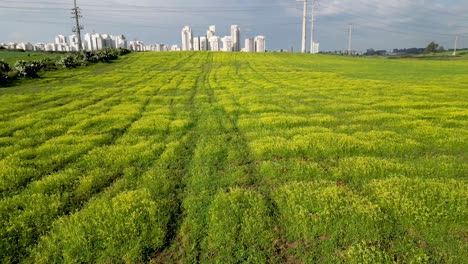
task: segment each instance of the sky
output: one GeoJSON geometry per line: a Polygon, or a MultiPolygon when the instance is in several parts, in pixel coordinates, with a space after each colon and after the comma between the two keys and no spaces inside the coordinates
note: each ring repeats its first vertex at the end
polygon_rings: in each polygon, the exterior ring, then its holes
{"type": "MultiPolygon", "coordinates": [[[[82,12],[82,23],[85,28],[83,33],[90,32],[125,35],[129,40],[142,40],[147,44],[160,43],[181,45],[181,29],[187,25],[192,27],[195,36],[204,36],[209,25],[216,25],[218,36],[230,35],[230,25],[237,24],[241,30],[241,38],[254,37],[261,34],[267,38],[267,50],[288,49],[292,46],[295,51],[301,50],[301,40],[303,2],[292,0],[174,0],[167,1],[152,0],[76,0],[82,12]]],[[[468,0],[330,0],[326,1],[316,0],[315,29],[314,39],[319,42],[321,51],[343,50],[347,48],[349,24],[352,24],[352,49],[363,51],[369,48],[390,50],[396,48],[424,47],[433,40],[447,48],[454,48],[455,36],[459,36],[458,47],[468,47],[468,0]]],[[[74,22],[71,18],[72,0],[0,0],[0,42],[53,42],[55,35],[71,35],[74,22]]],[[[310,21],[308,21],[307,37],[310,42],[310,21]]],[[[312,0],[309,0],[308,12],[310,16],[312,0]]]]}

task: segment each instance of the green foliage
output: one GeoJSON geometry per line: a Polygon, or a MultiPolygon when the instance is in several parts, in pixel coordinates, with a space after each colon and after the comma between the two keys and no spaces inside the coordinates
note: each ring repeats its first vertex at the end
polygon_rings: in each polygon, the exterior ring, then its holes
{"type": "Polygon", "coordinates": [[[34,263],[64,262],[68,263],[81,262],[116,263],[141,262],[148,259],[147,251],[163,246],[169,217],[165,212],[172,206],[168,199],[153,200],[148,190],[136,190],[138,191],[125,192],[110,200],[105,200],[99,203],[95,203],[69,219],[65,218],[57,222],[56,227],[52,230],[52,234],[40,242],[33,254],[34,263]]]}
{"type": "Polygon", "coordinates": [[[96,54],[98,61],[103,62],[109,63],[110,62],[117,59],[119,55],[119,53],[117,50],[113,49],[102,49],[104,50],[99,50],[96,54]]]}
{"type": "Polygon", "coordinates": [[[53,59],[49,58],[44,58],[39,61],[42,66],[42,69],[45,71],[50,71],[55,70],[57,69],[56,64],[56,63],[53,59]]]}
{"type": "Polygon", "coordinates": [[[239,189],[232,189],[228,193],[222,192],[215,197],[208,211],[207,232],[207,236],[202,251],[204,254],[201,261],[208,263],[265,263],[274,257],[274,243],[275,235],[272,223],[269,217],[269,208],[261,195],[252,192],[239,189]]]}
{"type": "Polygon", "coordinates": [[[39,77],[38,73],[43,67],[42,63],[39,61],[26,61],[20,60],[15,63],[14,67],[20,76],[27,78],[37,78],[39,77]]]}
{"type": "Polygon", "coordinates": [[[290,251],[293,255],[301,252],[303,261],[312,262],[328,263],[339,261],[334,254],[337,248],[345,248],[357,241],[366,240],[378,240],[384,231],[380,229],[383,222],[382,211],[378,206],[363,198],[344,187],[332,182],[318,182],[314,183],[295,183],[286,185],[275,192],[274,198],[278,206],[280,220],[288,242],[299,245],[290,251]]]}
{"type": "Polygon", "coordinates": [[[8,75],[11,70],[11,69],[8,63],[7,63],[2,60],[0,62],[0,82],[6,82],[8,78],[8,75]]]}
{"type": "Polygon", "coordinates": [[[430,42],[426,48],[425,47],[424,54],[425,54],[445,52],[445,48],[434,42],[430,42]]]}
{"type": "MultiPolygon", "coordinates": [[[[463,263],[468,259],[466,239],[468,234],[467,151],[467,61],[462,58],[450,61],[392,60],[305,55],[301,54],[197,53],[133,53],[112,63],[97,63],[125,50],[73,54],[73,64],[89,66],[40,73],[45,77],[34,81],[18,82],[17,86],[0,91],[0,262],[5,263],[273,263],[463,263]]],[[[53,68],[56,60],[41,60],[43,68],[53,68]]]]}
{"type": "Polygon", "coordinates": [[[56,62],[57,65],[62,67],[65,68],[73,68],[79,65],[77,61],[77,57],[75,55],[69,54],[70,55],[65,55],[60,57],[56,62]]]}

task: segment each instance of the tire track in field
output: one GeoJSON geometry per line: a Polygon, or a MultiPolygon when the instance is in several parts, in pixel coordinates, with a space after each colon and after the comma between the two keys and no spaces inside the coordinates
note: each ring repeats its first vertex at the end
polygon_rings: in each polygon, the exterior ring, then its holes
{"type": "Polygon", "coordinates": [[[182,194],[180,199],[181,211],[177,226],[168,242],[168,246],[154,257],[153,261],[157,263],[166,263],[178,261],[180,257],[183,262],[203,262],[203,241],[208,237],[206,228],[208,213],[207,209],[211,206],[213,198],[220,192],[227,192],[235,186],[245,190],[254,189],[258,181],[255,164],[246,139],[237,126],[237,120],[233,118],[221,107],[217,105],[217,100],[213,89],[210,84],[210,74],[213,69],[213,53],[209,53],[208,61],[204,67],[203,72],[199,75],[189,107],[193,109],[193,142],[190,150],[191,156],[188,166],[187,174],[183,180],[183,185],[178,192],[182,194]],[[214,147],[216,152],[210,152],[214,147]]]}
{"type": "MultiPolygon", "coordinates": [[[[242,148],[246,150],[248,158],[246,160],[249,167],[249,170],[254,180],[251,185],[243,186],[245,188],[249,188],[254,190],[261,194],[267,205],[272,222],[274,226],[273,232],[276,241],[272,246],[274,252],[278,254],[271,257],[277,261],[286,262],[287,260],[287,255],[284,251],[286,247],[283,243],[285,241],[280,226],[280,221],[278,213],[278,207],[272,196],[272,190],[268,183],[266,183],[263,179],[259,177],[258,169],[256,165],[257,163],[255,159],[248,143],[249,142],[245,134],[240,131],[238,127],[239,115],[239,111],[235,111],[233,115],[223,112],[232,124],[236,133],[240,136],[242,148]]],[[[244,82],[253,85],[257,85],[252,83],[242,76],[239,71],[242,65],[236,61],[234,63],[235,76],[232,74],[227,74],[234,82],[238,83],[240,78],[244,82]]],[[[223,92],[228,91],[236,109],[243,109],[239,101],[239,95],[235,95],[231,92],[232,88],[223,90],[223,92]]],[[[257,73],[257,71],[248,64],[248,67],[252,70],[257,73]]],[[[218,80],[216,82],[223,86],[218,80]]],[[[234,89],[239,89],[239,87],[234,87],[234,89]]],[[[266,79],[262,74],[262,78],[266,79]]],[[[211,93],[214,93],[213,88],[211,93]]]]}
{"type": "MultiPolygon", "coordinates": [[[[202,71],[198,76],[194,84],[190,95],[185,105],[185,111],[189,112],[190,121],[189,125],[179,138],[181,143],[178,149],[179,156],[167,165],[167,173],[173,177],[173,181],[177,182],[174,191],[176,194],[176,212],[172,215],[164,245],[162,249],[153,249],[152,261],[158,263],[167,263],[167,261],[174,261],[172,258],[177,250],[173,247],[178,247],[181,242],[179,237],[180,231],[184,218],[184,213],[183,202],[185,198],[187,185],[185,179],[189,177],[191,164],[193,163],[194,153],[201,135],[198,133],[197,129],[200,118],[199,110],[197,106],[197,97],[200,93],[200,85],[206,82],[212,64],[205,64],[202,67],[202,71]]],[[[204,56],[198,60],[199,64],[205,61],[204,56]]],[[[212,58],[212,54],[206,53],[208,58],[212,58]]],[[[195,55],[194,52],[191,57],[195,55]]]]}

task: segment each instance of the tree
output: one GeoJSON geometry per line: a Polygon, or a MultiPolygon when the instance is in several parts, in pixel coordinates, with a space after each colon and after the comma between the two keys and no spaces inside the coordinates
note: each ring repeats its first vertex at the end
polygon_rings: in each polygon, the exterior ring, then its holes
{"type": "Polygon", "coordinates": [[[368,48],[365,54],[367,56],[372,56],[376,55],[376,53],[374,49],[370,48],[369,50],[368,48]]]}
{"type": "Polygon", "coordinates": [[[424,51],[424,54],[435,53],[439,51],[439,44],[438,44],[433,41],[431,43],[430,42],[424,51]]]}

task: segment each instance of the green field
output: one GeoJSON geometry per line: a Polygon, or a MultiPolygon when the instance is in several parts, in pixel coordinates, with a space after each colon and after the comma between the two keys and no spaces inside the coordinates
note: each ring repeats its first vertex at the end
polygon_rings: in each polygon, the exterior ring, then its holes
{"type": "Polygon", "coordinates": [[[130,263],[141,262],[166,263],[467,263],[468,257],[468,60],[442,61],[367,59],[293,54],[187,53],[132,53],[114,63],[44,73],[39,80],[27,80],[16,86],[0,90],[0,263],[130,263]]]}
{"type": "Polygon", "coordinates": [[[4,50],[0,50],[0,61],[2,60],[9,64],[11,66],[12,66],[19,60],[31,61],[44,59],[45,58],[50,58],[52,59],[60,56],[62,54],[58,53],[34,52],[29,52],[31,51],[25,52],[14,51],[4,50]]]}

